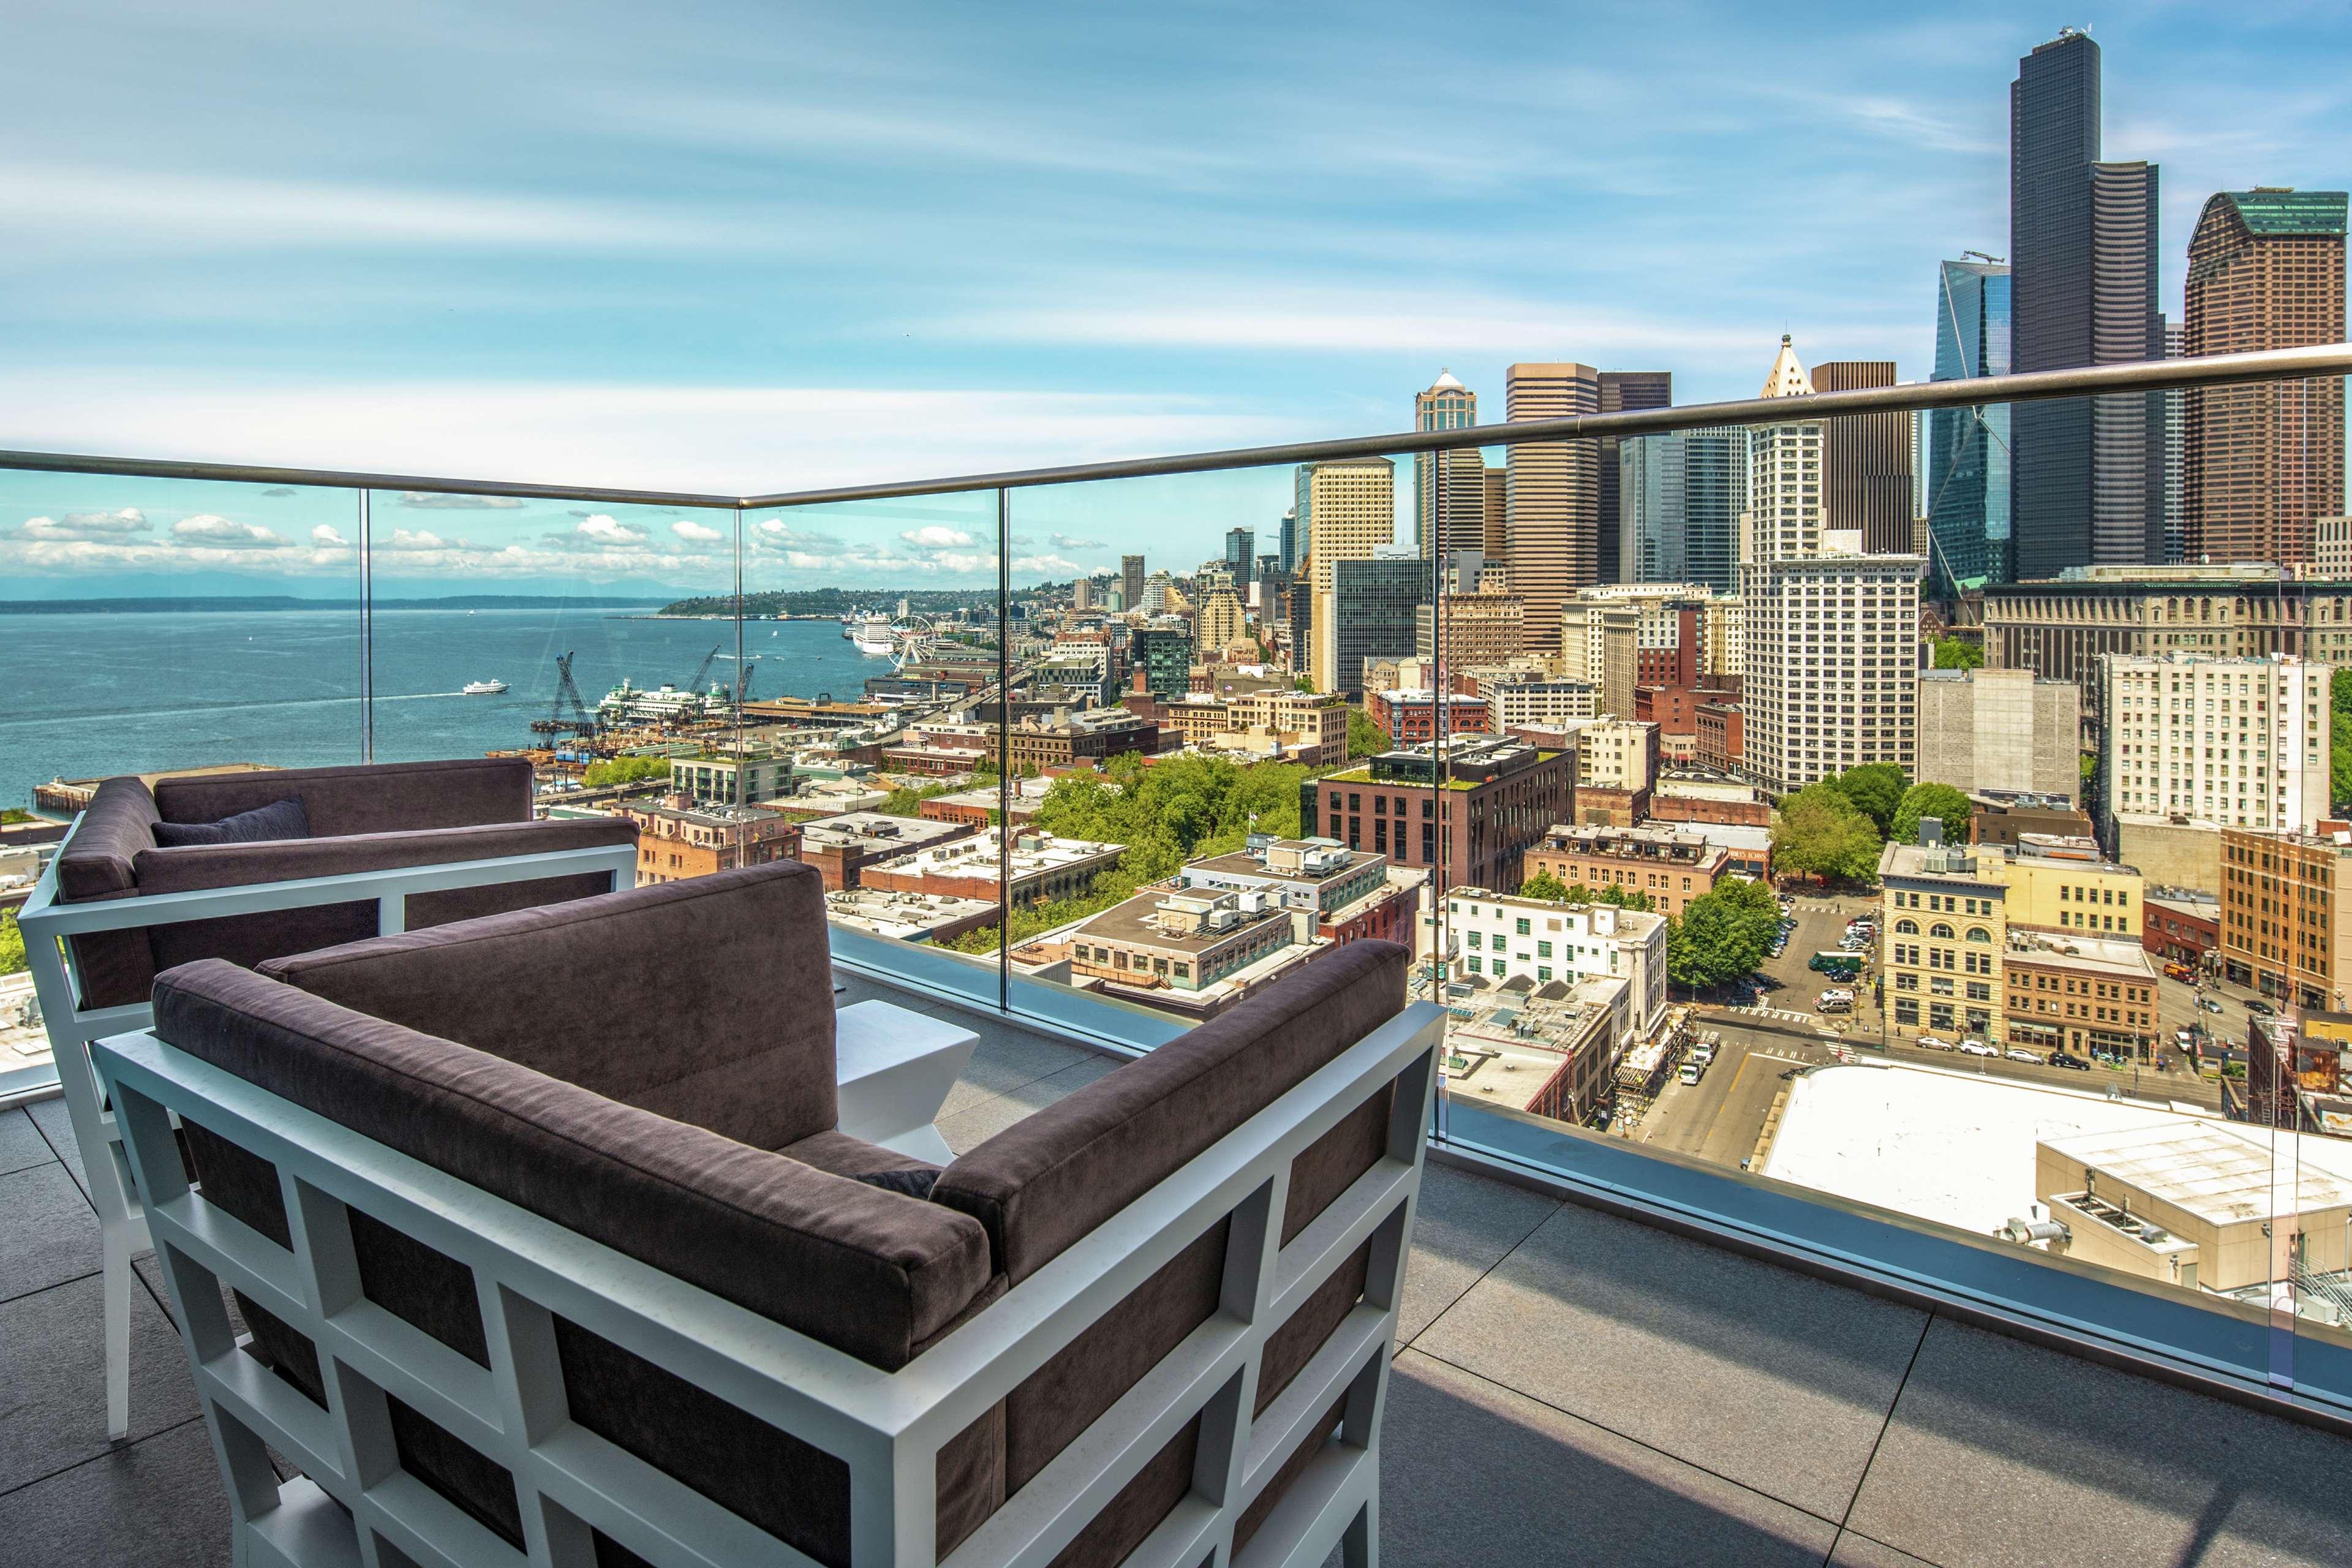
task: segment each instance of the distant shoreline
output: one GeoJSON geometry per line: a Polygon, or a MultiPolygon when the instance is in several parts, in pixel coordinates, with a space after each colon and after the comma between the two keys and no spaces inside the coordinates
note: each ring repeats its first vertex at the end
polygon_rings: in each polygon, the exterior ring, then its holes
{"type": "MultiPolygon", "coordinates": [[[[362,604],[357,598],[325,600],[278,595],[264,596],[197,595],[46,600],[0,600],[0,615],[114,614],[358,611],[362,604]]],[[[373,609],[480,609],[534,608],[553,605],[587,609],[645,607],[655,595],[576,597],[564,595],[459,595],[426,598],[375,599],[373,609]]]]}

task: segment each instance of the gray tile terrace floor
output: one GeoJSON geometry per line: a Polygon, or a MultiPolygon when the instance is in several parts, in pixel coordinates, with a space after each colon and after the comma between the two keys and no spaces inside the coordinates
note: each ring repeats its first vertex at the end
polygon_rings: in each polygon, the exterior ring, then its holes
{"type": "MultiPolygon", "coordinates": [[[[1425,1184],[1387,1417],[1382,1533],[1389,1564],[1509,1563],[1937,1565],[2352,1563],[2352,1441],[2018,1342],[1592,1211],[1439,1167],[1425,1184]]],[[[99,1240],[60,1101],[0,1114],[0,1561],[32,1564],[226,1563],[226,1501],[175,1340],[157,1296],[135,1300],[132,1441],[111,1447],[101,1430],[99,1240]]],[[[959,1152],[1112,1068],[1111,1060],[988,1019],[971,1019],[984,1037],[940,1124],[959,1152]]],[[[881,994],[854,983],[843,1003],[881,994]]]]}

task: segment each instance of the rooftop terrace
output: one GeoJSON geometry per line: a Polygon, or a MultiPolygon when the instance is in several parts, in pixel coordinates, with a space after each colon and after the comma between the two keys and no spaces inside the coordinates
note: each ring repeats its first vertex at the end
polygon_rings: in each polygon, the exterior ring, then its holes
{"type": "MultiPolygon", "coordinates": [[[[1973,1311],[1858,1290],[1588,1204],[1529,1190],[1470,1168],[1429,1172],[1406,1272],[1381,1476],[1383,1560],[1396,1565],[1591,1562],[1760,1568],[1986,1568],[2025,1563],[2340,1564],[2352,1523],[2352,1439],[1990,1330],[1973,1311]]],[[[98,1404],[98,1231],[59,1101],[0,1113],[0,1514],[13,1561],[198,1568],[228,1563],[227,1503],[150,1258],[134,1307],[134,1410],[131,1441],[108,1445],[98,1404]]],[[[952,1148],[962,1151],[1111,1068],[1111,1058],[986,1017],[898,994],[892,999],[954,1017],[983,1037],[940,1123],[952,1148]]],[[[854,981],[844,1004],[885,993],[854,981]]]]}

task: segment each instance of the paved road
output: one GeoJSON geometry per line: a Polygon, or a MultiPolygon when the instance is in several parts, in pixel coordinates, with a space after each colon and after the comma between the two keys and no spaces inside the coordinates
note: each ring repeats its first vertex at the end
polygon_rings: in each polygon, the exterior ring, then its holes
{"type": "Polygon", "coordinates": [[[1736,1168],[1751,1154],[1772,1100],[1788,1084],[1785,1076],[1806,1065],[1819,1065],[1834,1059],[1825,1043],[1810,1045],[1787,1036],[1746,1028],[1712,1017],[1703,1025],[1721,1037],[1718,1057],[1697,1086],[1673,1084],[1659,1097],[1642,1130],[1650,1144],[1736,1168]]]}

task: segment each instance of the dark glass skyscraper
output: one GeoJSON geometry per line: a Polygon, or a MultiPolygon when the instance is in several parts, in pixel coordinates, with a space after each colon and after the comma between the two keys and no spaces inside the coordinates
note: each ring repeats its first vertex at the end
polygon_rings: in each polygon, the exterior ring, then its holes
{"type": "MultiPolygon", "coordinates": [[[[2018,374],[2162,356],[2156,309],[2157,168],[2149,163],[2101,163],[2100,50],[2087,35],[2068,28],[2022,59],[2011,93],[2012,367],[2018,374]]],[[[2161,561],[2163,510],[2161,394],[2069,400],[2021,404],[2013,413],[2012,514],[2016,574],[2025,579],[2051,576],[2069,565],[2161,561]]]]}
{"type": "MultiPolygon", "coordinates": [[[[1930,568],[1931,593],[1950,597],[1956,586],[2011,580],[2011,407],[2004,404],[1974,408],[1937,409],[1928,414],[1927,493],[1932,541],[1930,568]]],[[[2011,371],[2011,275],[2009,267],[1987,261],[1957,260],[1939,264],[1936,357],[1931,380],[1943,381],[2006,374],[2011,371]]]]}
{"type": "MultiPolygon", "coordinates": [[[[1637,581],[1624,574],[1626,513],[1620,486],[1620,438],[1606,436],[1598,441],[1598,582],[1637,581]]],[[[1610,413],[1670,406],[1673,399],[1670,372],[1601,372],[1600,413],[1610,413]]]]}

